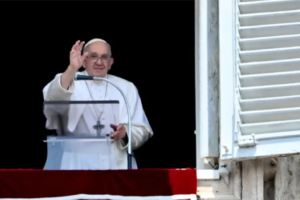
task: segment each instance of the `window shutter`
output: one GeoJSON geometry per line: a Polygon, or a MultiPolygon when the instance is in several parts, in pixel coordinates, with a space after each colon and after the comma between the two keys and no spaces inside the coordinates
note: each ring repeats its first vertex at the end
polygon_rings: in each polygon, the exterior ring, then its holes
{"type": "Polygon", "coordinates": [[[256,1],[242,0],[235,3],[233,10],[235,14],[233,18],[235,22],[234,27],[234,63],[233,71],[234,75],[234,133],[232,158],[247,158],[263,156],[270,156],[278,154],[285,154],[300,153],[300,52],[300,0],[274,0],[256,1]],[[272,149],[280,147],[279,143],[285,142],[286,149],[276,150],[272,149]],[[260,145],[266,145],[261,148],[260,145]]]}
{"type": "Polygon", "coordinates": [[[300,131],[300,0],[284,0],[282,1],[245,1],[239,3],[239,27],[236,34],[239,35],[239,61],[237,65],[237,78],[239,109],[241,134],[253,134],[295,131],[300,131]]]}

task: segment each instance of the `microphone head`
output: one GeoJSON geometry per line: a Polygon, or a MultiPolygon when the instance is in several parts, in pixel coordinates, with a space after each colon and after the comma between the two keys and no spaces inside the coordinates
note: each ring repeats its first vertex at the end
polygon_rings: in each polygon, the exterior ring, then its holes
{"type": "Polygon", "coordinates": [[[91,76],[89,76],[76,74],[75,73],[74,80],[93,80],[93,77],[91,76]]]}

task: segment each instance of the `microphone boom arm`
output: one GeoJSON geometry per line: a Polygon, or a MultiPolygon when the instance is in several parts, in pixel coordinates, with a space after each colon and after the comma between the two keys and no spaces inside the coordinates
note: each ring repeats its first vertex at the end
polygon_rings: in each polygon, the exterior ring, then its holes
{"type": "Polygon", "coordinates": [[[116,88],[117,88],[122,95],[126,105],[128,116],[128,123],[129,127],[128,134],[128,169],[132,169],[132,156],[131,139],[131,133],[132,129],[131,120],[131,114],[129,106],[129,104],[125,95],[121,89],[119,87],[109,80],[105,78],[100,77],[96,77],[83,75],[75,75],[74,80],[102,80],[107,82],[111,84],[116,88]]]}

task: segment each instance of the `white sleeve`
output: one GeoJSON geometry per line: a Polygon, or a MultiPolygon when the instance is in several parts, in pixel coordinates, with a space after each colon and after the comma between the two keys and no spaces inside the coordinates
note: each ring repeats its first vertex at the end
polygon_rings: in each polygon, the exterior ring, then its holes
{"type": "MultiPolygon", "coordinates": [[[[136,126],[132,125],[132,136],[131,140],[132,150],[138,149],[141,146],[153,135],[149,133],[145,127],[141,126],[136,126]]],[[[123,150],[127,150],[128,148],[128,143],[124,144],[126,143],[121,139],[122,140],[118,140],[117,143],[118,147],[123,150]]],[[[124,125],[126,130],[127,135],[129,138],[129,127],[128,125],[124,125]]]]}
{"type": "MultiPolygon", "coordinates": [[[[62,88],[61,83],[61,75],[63,74],[58,74],[53,80],[44,87],[43,91],[44,101],[67,101],[71,100],[71,97],[74,92],[75,86],[74,79],[71,83],[69,90],[62,88]]],[[[58,113],[62,115],[68,111],[69,106],[65,106],[49,105],[45,104],[44,109],[44,113],[47,120],[46,123],[46,128],[51,129],[57,129],[58,127],[57,114],[58,113]]]]}
{"type": "Polygon", "coordinates": [[[53,80],[45,87],[43,91],[44,95],[44,99],[47,101],[60,100],[70,100],[72,94],[73,94],[75,87],[75,83],[73,79],[72,81],[68,89],[68,90],[63,88],[61,85],[61,74],[59,75],[57,75],[54,80],[53,80]]]}

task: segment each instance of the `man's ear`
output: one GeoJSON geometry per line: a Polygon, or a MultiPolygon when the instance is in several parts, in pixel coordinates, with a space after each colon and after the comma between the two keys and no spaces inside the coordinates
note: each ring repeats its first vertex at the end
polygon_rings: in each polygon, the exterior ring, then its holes
{"type": "Polygon", "coordinates": [[[112,66],[114,62],[114,58],[111,58],[111,64],[112,66]]]}
{"type": "Polygon", "coordinates": [[[109,70],[110,70],[112,65],[113,65],[114,61],[113,57],[112,59],[111,57],[110,64],[109,70]]]}

